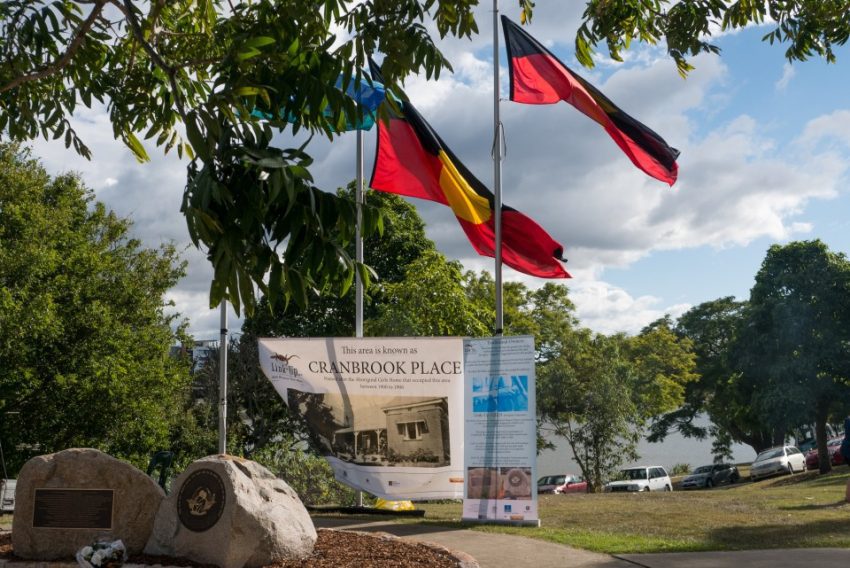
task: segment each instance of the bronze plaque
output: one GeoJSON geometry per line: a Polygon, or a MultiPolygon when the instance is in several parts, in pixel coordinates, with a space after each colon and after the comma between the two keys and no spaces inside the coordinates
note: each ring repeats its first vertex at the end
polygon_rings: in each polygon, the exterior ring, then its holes
{"type": "Polygon", "coordinates": [[[195,532],[203,532],[211,528],[217,523],[223,512],[225,504],[225,488],[222,480],[217,473],[208,469],[201,469],[194,472],[188,477],[179,490],[177,501],[178,516],[181,522],[186,528],[195,532]]]}
{"type": "Polygon", "coordinates": [[[112,529],[114,490],[110,489],[71,489],[67,488],[55,489],[41,488],[35,490],[33,516],[33,528],[81,529],[112,529]]]}

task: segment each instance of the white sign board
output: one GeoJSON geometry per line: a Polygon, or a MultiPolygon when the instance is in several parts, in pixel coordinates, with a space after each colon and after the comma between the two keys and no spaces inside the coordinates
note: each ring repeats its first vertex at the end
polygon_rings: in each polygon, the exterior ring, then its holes
{"type": "Polygon", "coordinates": [[[384,499],[428,499],[461,498],[463,488],[463,340],[458,338],[276,338],[258,340],[261,367],[289,408],[298,409],[323,445],[322,450],[340,481],[384,499]]]}
{"type": "Polygon", "coordinates": [[[464,441],[465,457],[464,461],[465,483],[463,514],[464,520],[515,522],[525,524],[536,524],[538,520],[536,485],[536,419],[534,339],[529,336],[464,340],[465,402],[464,441]]]}

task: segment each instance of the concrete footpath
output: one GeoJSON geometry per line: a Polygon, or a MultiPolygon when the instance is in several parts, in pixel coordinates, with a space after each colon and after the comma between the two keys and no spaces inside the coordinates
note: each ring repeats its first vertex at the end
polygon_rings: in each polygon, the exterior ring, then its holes
{"type": "Polygon", "coordinates": [[[850,549],[791,549],[685,553],[605,555],[523,537],[475,531],[466,529],[419,523],[400,523],[348,518],[313,517],[316,528],[329,528],[388,533],[413,540],[432,542],[450,549],[464,552],[474,557],[482,568],[516,568],[522,566],[537,568],[734,568],[740,567],[753,568],[846,568],[850,567],[850,549]]]}

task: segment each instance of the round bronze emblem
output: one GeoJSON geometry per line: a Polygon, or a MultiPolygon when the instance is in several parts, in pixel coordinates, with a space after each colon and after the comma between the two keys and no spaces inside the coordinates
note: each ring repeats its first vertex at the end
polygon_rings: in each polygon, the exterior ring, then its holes
{"type": "Polygon", "coordinates": [[[224,484],[218,474],[208,469],[201,469],[192,473],[186,480],[180,488],[177,499],[177,506],[178,516],[181,522],[186,528],[195,532],[203,532],[214,526],[221,516],[225,505],[225,491],[224,484]]]}

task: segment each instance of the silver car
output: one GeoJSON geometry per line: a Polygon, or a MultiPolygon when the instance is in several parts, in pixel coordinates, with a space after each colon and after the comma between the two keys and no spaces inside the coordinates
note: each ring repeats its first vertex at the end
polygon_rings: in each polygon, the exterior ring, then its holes
{"type": "Polygon", "coordinates": [[[764,451],[758,454],[751,466],[750,477],[752,481],[774,475],[785,473],[803,472],[806,468],[805,457],[799,449],[793,446],[786,445],[773,448],[764,451]]]}
{"type": "Polygon", "coordinates": [[[681,484],[682,489],[710,488],[723,483],[734,483],[738,481],[740,477],[737,467],[731,464],[713,464],[698,467],[690,474],[684,478],[681,484]]]}

